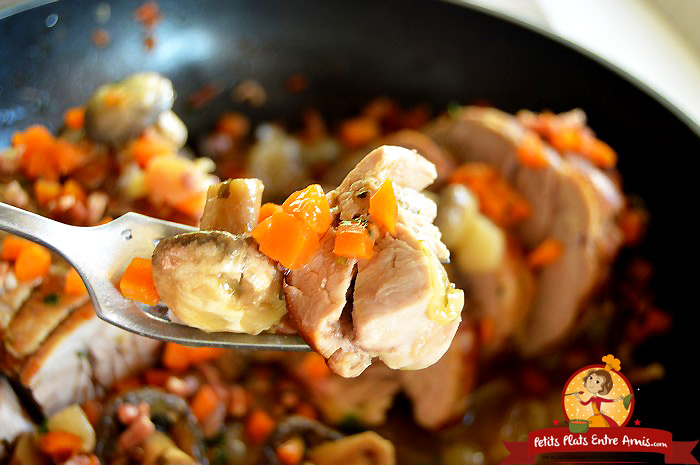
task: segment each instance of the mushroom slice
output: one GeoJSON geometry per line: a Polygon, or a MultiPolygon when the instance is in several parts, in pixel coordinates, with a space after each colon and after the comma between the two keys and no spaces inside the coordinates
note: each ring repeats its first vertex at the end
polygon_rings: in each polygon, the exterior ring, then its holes
{"type": "Polygon", "coordinates": [[[86,132],[90,139],[116,146],[138,136],[145,128],[158,122],[160,116],[171,109],[174,101],[174,91],[171,81],[155,72],[146,72],[132,75],[124,80],[104,85],[97,89],[88,102],[86,108],[85,122],[86,132]]]}
{"type": "Polygon", "coordinates": [[[314,447],[310,450],[308,456],[315,465],[392,465],[396,463],[396,457],[394,445],[373,431],[367,431],[314,447]]]}
{"type": "Polygon", "coordinates": [[[257,225],[264,187],[262,181],[253,178],[247,179],[232,179],[213,185],[208,188],[206,203],[200,223],[201,230],[212,230],[225,231],[235,234],[243,234],[249,232],[257,225]]]}
{"type": "Polygon", "coordinates": [[[164,441],[161,433],[153,433],[157,435],[144,445],[149,457],[157,455],[160,460],[156,462],[188,464],[193,463],[206,463],[205,454],[205,446],[202,432],[186,401],[181,398],[171,394],[167,394],[155,389],[145,388],[127,392],[114,399],[111,403],[106,406],[97,426],[97,442],[95,453],[102,463],[115,463],[123,452],[118,449],[118,439],[122,426],[118,418],[118,411],[120,406],[125,403],[137,405],[144,403],[148,405],[152,421],[157,422],[160,428],[165,430],[168,436],[164,441]],[[167,462],[168,456],[183,460],[167,462]],[[179,452],[183,452],[194,460],[190,460],[179,452]]]}
{"type": "Polygon", "coordinates": [[[257,334],[278,323],[286,311],[282,290],[283,277],[276,267],[274,262],[260,252],[252,239],[244,236],[235,236],[225,231],[201,231],[174,236],[161,240],[153,254],[153,274],[156,287],[162,300],[169,308],[179,322],[210,332],[225,331],[257,334]]]}

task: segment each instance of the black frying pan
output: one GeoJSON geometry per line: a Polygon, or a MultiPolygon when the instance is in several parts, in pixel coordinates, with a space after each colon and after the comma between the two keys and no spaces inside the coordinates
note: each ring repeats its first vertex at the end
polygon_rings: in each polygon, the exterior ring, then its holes
{"type": "MultiPolygon", "coordinates": [[[[304,105],[315,105],[328,115],[348,115],[376,94],[388,95],[408,104],[428,101],[438,109],[453,101],[467,103],[481,98],[512,112],[521,108],[563,110],[579,106],[585,110],[595,131],[619,152],[626,191],[641,194],[651,211],[652,221],[643,252],[655,262],[657,305],[674,313],[672,334],[654,339],[635,355],[641,362],[662,361],[668,370],[666,379],[637,390],[635,414],[646,426],[672,430],[675,439],[694,440],[700,438],[700,401],[677,402],[675,393],[692,391],[698,348],[694,314],[698,312],[696,297],[697,238],[689,220],[696,218],[696,175],[700,153],[700,130],[680,113],[636,81],[561,40],[479,10],[448,3],[413,0],[295,1],[159,0],[165,18],[156,33],[158,45],[151,53],[144,50],[142,30],[132,15],[140,0],[111,1],[111,19],[104,27],[111,32],[112,44],[101,50],[90,41],[95,27],[95,1],[63,1],[33,8],[0,21],[0,146],[7,145],[11,133],[36,121],[56,128],[66,107],[82,103],[97,85],[142,69],[158,70],[172,79],[180,96],[187,96],[208,83],[227,90],[239,79],[255,78],[269,91],[269,104],[253,112],[255,119],[294,117],[304,105]],[[288,75],[300,72],[311,78],[310,90],[296,96],[285,91],[283,84],[288,75]],[[54,13],[58,19],[54,27],[47,27],[47,18],[54,13]]],[[[202,110],[192,111],[180,97],[177,110],[195,135],[210,126],[217,114],[233,105],[226,92],[202,110]]]]}

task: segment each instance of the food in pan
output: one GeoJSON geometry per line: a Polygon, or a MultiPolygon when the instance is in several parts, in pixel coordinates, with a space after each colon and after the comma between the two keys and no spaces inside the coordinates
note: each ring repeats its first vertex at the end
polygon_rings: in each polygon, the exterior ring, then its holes
{"type": "MultiPolygon", "coordinates": [[[[648,336],[667,329],[670,317],[653,306],[648,284],[653,269],[630,248],[611,274],[619,249],[641,239],[647,214],[623,195],[614,151],[592,133],[582,111],[507,114],[493,108],[453,106],[435,118],[424,106],[405,109],[387,98],[377,98],[348,120],[331,123],[311,109],[301,114],[301,124],[253,123],[241,113],[225,113],[194,150],[186,146],[187,130],[172,110],[172,84],[158,74],[142,73],[100,88],[84,107],[70,108],[59,132],[35,125],[18,132],[0,156],[0,200],[71,224],[91,226],[132,211],[199,226],[201,231],[161,241],[153,257],[137,257],[121,279],[125,295],[150,304],[167,303],[175,320],[210,330],[299,332],[318,353],[246,353],[164,344],[127,333],[97,319],[76,271],[41,247],[5,234],[0,264],[0,453],[12,463],[300,463],[455,464],[498,462],[505,453],[501,440],[517,440],[529,430],[547,426],[560,409],[558,380],[586,362],[587,350],[628,353],[648,336]],[[294,231],[293,247],[285,247],[277,231],[294,231]]],[[[628,377],[635,385],[663,376],[663,367],[629,363],[628,377]]]]}

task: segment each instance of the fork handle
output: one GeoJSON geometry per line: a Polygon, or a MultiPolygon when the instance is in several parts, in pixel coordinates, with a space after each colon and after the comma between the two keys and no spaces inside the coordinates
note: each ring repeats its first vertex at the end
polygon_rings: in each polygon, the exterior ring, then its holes
{"type": "Polygon", "coordinates": [[[81,228],[64,224],[25,210],[0,202],[0,230],[5,231],[40,244],[47,247],[63,256],[70,261],[70,257],[66,256],[66,246],[71,241],[76,239],[76,234],[79,234],[81,228]]]}

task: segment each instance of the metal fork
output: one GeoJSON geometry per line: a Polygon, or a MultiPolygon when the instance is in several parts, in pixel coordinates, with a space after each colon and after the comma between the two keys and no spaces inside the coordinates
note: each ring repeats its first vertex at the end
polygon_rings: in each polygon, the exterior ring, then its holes
{"type": "Polygon", "coordinates": [[[181,233],[195,231],[193,227],[157,219],[131,212],[103,225],[88,227],[70,226],[0,202],[0,229],[43,245],[65,258],[77,271],[86,285],[89,295],[97,314],[102,320],[128,331],[147,337],[193,346],[208,346],[241,349],[291,351],[309,351],[309,346],[297,335],[218,333],[208,333],[195,328],[171,322],[166,318],[164,309],[144,306],[123,297],[115,285],[131,259],[135,257],[150,257],[157,242],[163,238],[181,233]]]}

